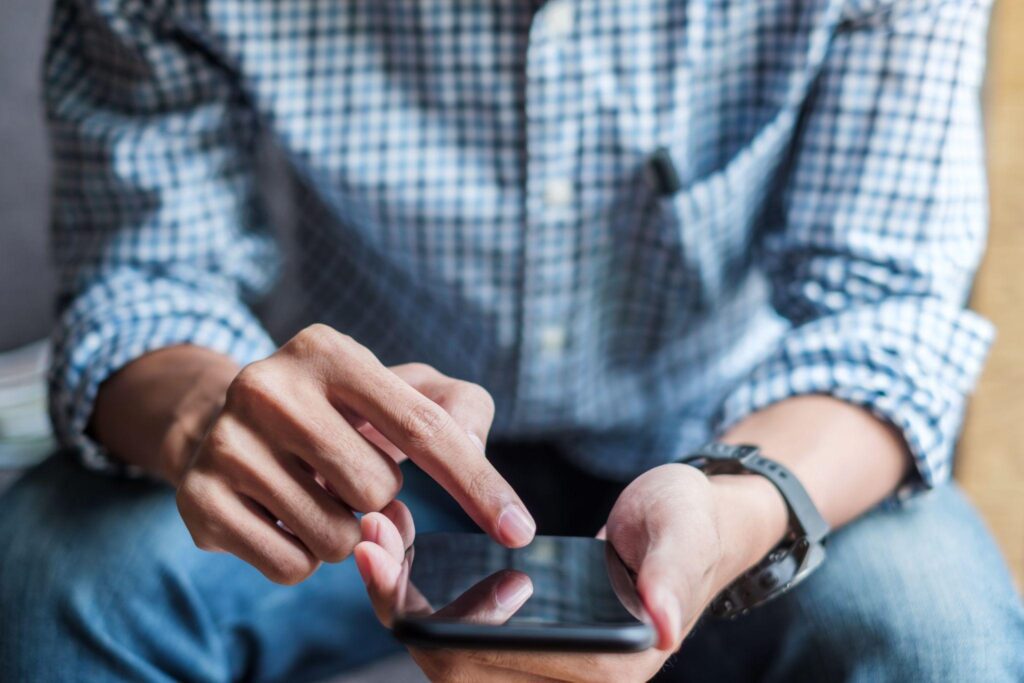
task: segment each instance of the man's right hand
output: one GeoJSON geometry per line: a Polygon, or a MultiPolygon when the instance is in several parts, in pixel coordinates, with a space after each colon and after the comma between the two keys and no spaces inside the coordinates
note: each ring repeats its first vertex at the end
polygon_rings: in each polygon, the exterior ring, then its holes
{"type": "Polygon", "coordinates": [[[293,584],[306,579],[321,563],[345,560],[361,538],[356,512],[380,511],[396,497],[403,481],[397,462],[408,457],[447,490],[484,531],[508,547],[526,546],[533,538],[536,526],[515,492],[485,458],[483,447],[493,418],[493,400],[482,387],[447,377],[429,366],[416,364],[385,368],[369,350],[327,326],[315,325],[302,331],[272,356],[243,368],[231,383],[222,409],[212,422],[178,484],[177,502],[182,517],[199,548],[230,552],[253,565],[275,582],[293,584]]]}

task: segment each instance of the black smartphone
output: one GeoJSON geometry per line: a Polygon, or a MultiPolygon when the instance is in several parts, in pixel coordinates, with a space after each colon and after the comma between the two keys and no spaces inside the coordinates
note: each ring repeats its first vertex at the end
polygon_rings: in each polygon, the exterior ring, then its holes
{"type": "Polygon", "coordinates": [[[481,533],[432,533],[419,536],[404,558],[392,629],[397,639],[414,646],[471,649],[513,649],[580,652],[635,652],[650,648],[657,638],[637,595],[631,574],[609,544],[594,538],[539,536],[526,548],[508,550],[481,533]]]}

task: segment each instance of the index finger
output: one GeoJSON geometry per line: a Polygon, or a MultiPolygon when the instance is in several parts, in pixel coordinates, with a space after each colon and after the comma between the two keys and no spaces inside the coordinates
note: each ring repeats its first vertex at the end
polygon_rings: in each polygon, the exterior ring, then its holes
{"type": "Polygon", "coordinates": [[[444,619],[456,619],[477,624],[496,625],[504,624],[526,603],[533,593],[533,583],[528,575],[517,570],[505,569],[494,573],[474,585],[446,606],[433,613],[432,617],[444,619]]]}
{"type": "Polygon", "coordinates": [[[383,365],[368,350],[364,352],[347,353],[341,362],[333,364],[328,390],[346,406],[356,411],[452,495],[469,516],[495,540],[509,547],[520,547],[532,542],[537,526],[517,494],[486,458],[481,448],[461,426],[439,405],[422,394],[383,365]]]}

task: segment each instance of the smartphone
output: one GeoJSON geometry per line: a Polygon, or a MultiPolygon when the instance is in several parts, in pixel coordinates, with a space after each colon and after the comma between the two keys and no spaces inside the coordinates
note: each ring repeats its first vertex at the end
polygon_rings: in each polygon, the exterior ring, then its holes
{"type": "Polygon", "coordinates": [[[395,607],[392,631],[401,642],[420,647],[472,649],[512,649],[581,652],[635,652],[653,646],[657,637],[636,593],[632,575],[609,544],[594,538],[539,536],[526,548],[507,549],[480,533],[432,533],[419,536],[405,556],[395,607]]]}

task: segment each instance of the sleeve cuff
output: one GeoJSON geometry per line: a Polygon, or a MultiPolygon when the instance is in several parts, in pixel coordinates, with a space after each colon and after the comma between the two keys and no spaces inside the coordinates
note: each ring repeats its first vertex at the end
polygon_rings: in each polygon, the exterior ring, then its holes
{"type": "Polygon", "coordinates": [[[61,315],[54,340],[54,357],[50,375],[50,411],[56,437],[62,449],[75,455],[90,469],[137,477],[139,471],[116,460],[86,434],[98,389],[107,378],[132,361],[152,351],[179,344],[194,344],[228,355],[242,366],[270,355],[277,347],[244,304],[223,290],[135,273],[121,273],[89,287],[61,315]]]}
{"type": "Polygon", "coordinates": [[[789,397],[823,393],[862,407],[901,430],[917,469],[899,492],[900,498],[945,482],[951,475],[954,449],[962,422],[965,403],[976,382],[995,332],[990,323],[975,314],[935,300],[894,300],[817,320],[791,330],[774,353],[757,366],[750,375],[725,398],[714,424],[718,435],[745,417],[789,397]]]}

